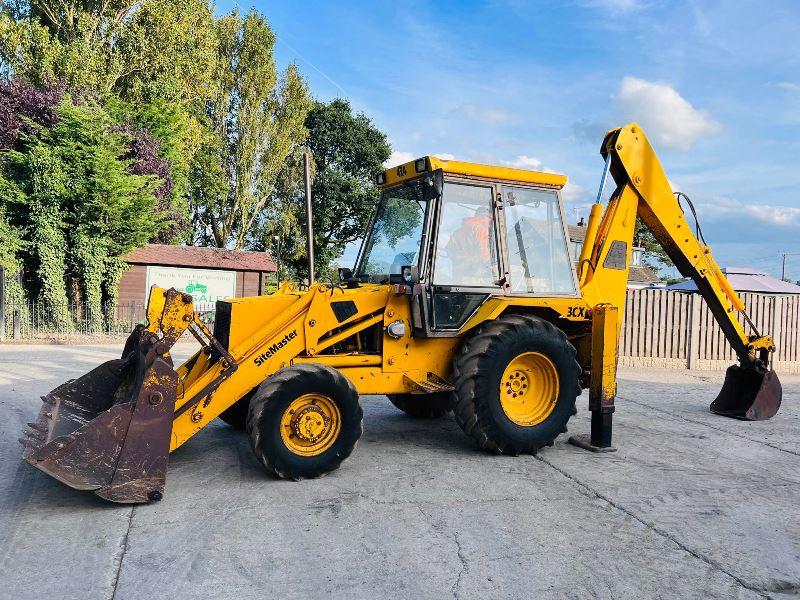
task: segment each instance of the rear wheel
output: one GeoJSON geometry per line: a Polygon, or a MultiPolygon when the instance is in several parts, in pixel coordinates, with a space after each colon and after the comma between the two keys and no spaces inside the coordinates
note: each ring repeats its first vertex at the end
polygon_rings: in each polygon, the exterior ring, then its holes
{"type": "Polygon", "coordinates": [[[410,416],[416,418],[437,418],[445,415],[451,410],[452,394],[448,392],[438,392],[426,394],[394,394],[386,395],[393,405],[410,416]]]}
{"type": "Polygon", "coordinates": [[[532,316],[510,315],[488,324],[465,342],[462,353],[455,361],[456,401],[454,411],[458,424],[482,449],[503,454],[534,453],[543,446],[552,445],[558,435],[565,432],[568,420],[576,412],[575,401],[581,390],[579,384],[581,369],[575,359],[576,352],[562,331],[544,320],[532,316]]]}
{"type": "Polygon", "coordinates": [[[283,369],[260,385],[250,403],[247,427],[254,453],[266,468],[278,477],[297,480],[316,477],[336,469],[352,452],[363,430],[363,414],[356,391],[351,382],[335,369],[319,364],[301,364],[283,369]]]}

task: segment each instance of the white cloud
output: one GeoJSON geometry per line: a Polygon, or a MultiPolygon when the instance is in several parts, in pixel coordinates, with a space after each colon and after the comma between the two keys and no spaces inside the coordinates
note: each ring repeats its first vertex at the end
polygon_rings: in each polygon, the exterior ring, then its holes
{"type": "Polygon", "coordinates": [[[496,123],[505,122],[510,120],[510,114],[503,110],[496,108],[476,105],[471,103],[467,103],[456,108],[453,112],[458,116],[475,121],[487,123],[496,123]]]}
{"type": "Polygon", "coordinates": [[[434,156],[440,159],[449,161],[452,160],[456,160],[456,158],[453,154],[444,152],[440,153],[433,153],[432,156],[434,156]]]}
{"type": "Polygon", "coordinates": [[[637,120],[649,136],[662,146],[688,150],[701,136],[717,134],[721,131],[721,124],[712,119],[707,111],[695,108],[667,83],[653,82],[628,76],[622,80],[618,95],[613,99],[627,120],[637,120]]]}
{"type": "Polygon", "coordinates": [[[800,92],[800,84],[793,82],[780,82],[773,85],[776,87],[787,91],[794,92],[800,92]]]}
{"type": "Polygon", "coordinates": [[[574,202],[578,200],[585,200],[589,198],[585,188],[568,180],[568,181],[562,190],[562,197],[565,202],[574,202]]]}
{"type": "Polygon", "coordinates": [[[725,220],[732,218],[738,221],[745,227],[750,227],[753,221],[775,227],[800,229],[800,208],[796,207],[762,204],[745,204],[729,198],[716,198],[714,202],[700,203],[698,207],[702,217],[717,220],[725,220]]]}
{"type": "Polygon", "coordinates": [[[389,158],[384,164],[384,168],[389,168],[397,166],[414,160],[415,156],[411,152],[401,151],[392,151],[392,152],[389,158]]]}
{"type": "Polygon", "coordinates": [[[509,167],[532,170],[537,170],[541,171],[543,169],[543,165],[542,161],[534,157],[523,155],[519,155],[517,158],[511,161],[501,161],[501,165],[509,167]]]}

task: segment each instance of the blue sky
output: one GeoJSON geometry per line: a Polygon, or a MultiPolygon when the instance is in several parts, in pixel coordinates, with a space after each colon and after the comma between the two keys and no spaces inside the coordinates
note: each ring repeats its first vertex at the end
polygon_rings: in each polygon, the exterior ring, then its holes
{"type": "MultiPolygon", "coordinates": [[[[458,159],[552,170],[567,174],[571,181],[565,193],[570,221],[587,212],[594,196],[602,165],[598,151],[604,130],[638,119],[658,151],[673,186],[689,195],[698,207],[705,234],[721,265],[749,266],[780,274],[780,251],[800,253],[800,1],[735,1],[581,0],[542,2],[503,0],[480,2],[262,2],[248,3],[268,17],[279,39],[275,53],[281,66],[296,60],[319,100],[343,96],[387,132],[397,159],[427,154],[450,155],[458,159]]],[[[800,280],[800,255],[788,257],[788,276],[800,280]]]]}

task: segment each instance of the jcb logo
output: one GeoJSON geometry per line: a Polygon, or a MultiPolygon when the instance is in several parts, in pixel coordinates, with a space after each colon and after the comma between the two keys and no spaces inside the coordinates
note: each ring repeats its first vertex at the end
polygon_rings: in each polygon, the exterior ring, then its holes
{"type": "Polygon", "coordinates": [[[568,307],[567,317],[580,318],[589,318],[591,314],[589,310],[585,307],[581,306],[568,307]]]}
{"type": "Polygon", "coordinates": [[[396,168],[396,173],[398,177],[404,177],[407,173],[407,171],[405,165],[401,165],[396,168]]]}

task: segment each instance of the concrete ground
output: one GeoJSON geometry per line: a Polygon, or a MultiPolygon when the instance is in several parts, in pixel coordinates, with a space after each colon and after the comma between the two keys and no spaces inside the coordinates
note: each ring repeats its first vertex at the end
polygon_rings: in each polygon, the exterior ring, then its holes
{"type": "MultiPolygon", "coordinates": [[[[226,598],[655,598],[779,598],[800,594],[800,377],[784,376],[784,405],[774,420],[755,423],[730,420],[710,414],[707,407],[721,385],[722,373],[627,370],[621,373],[614,436],[619,452],[595,456],[567,444],[565,436],[537,457],[495,457],[476,451],[451,418],[424,422],[404,417],[383,397],[364,397],[365,432],[357,449],[341,469],[322,479],[293,483],[267,477],[251,453],[246,436],[217,422],[172,455],[165,497],[160,503],[135,507],[107,504],[89,493],[71,490],[21,461],[17,439],[24,423],[38,414],[40,395],[117,353],[117,348],[94,346],[2,346],[0,356],[0,598],[150,599],[171,597],[226,598]]],[[[585,393],[570,432],[589,431],[585,393]]]]}

